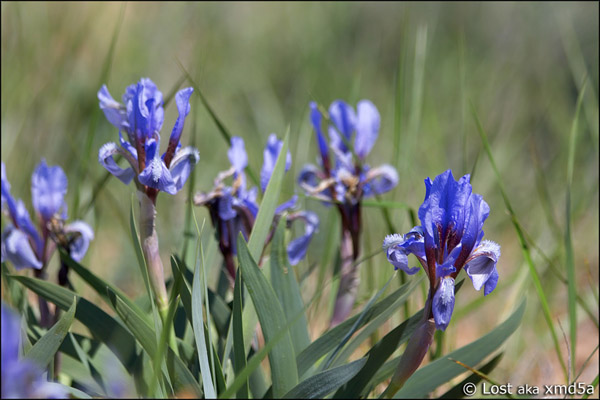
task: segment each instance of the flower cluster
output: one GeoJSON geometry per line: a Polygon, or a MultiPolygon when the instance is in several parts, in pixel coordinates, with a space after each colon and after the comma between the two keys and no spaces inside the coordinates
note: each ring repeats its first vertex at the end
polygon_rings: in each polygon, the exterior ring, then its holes
{"type": "MultiPolygon", "coordinates": [[[[208,193],[197,193],[194,198],[194,205],[208,207],[212,222],[216,229],[219,240],[220,250],[226,258],[236,253],[236,239],[240,231],[247,240],[253,226],[259,209],[257,201],[258,188],[254,187],[248,189],[244,170],[247,166],[248,160],[243,139],[239,137],[232,137],[228,156],[231,166],[228,170],[219,173],[214,182],[214,189],[208,193]],[[232,178],[232,184],[228,186],[225,182],[228,178],[232,178]]],[[[295,265],[304,257],[311,239],[318,227],[319,221],[317,215],[308,211],[300,211],[287,214],[287,222],[301,220],[305,222],[305,234],[291,241],[287,247],[290,264],[295,265]]],[[[263,164],[260,175],[260,186],[263,193],[266,189],[282,147],[283,142],[277,139],[276,134],[270,134],[263,155],[263,164]]],[[[279,219],[283,213],[293,208],[298,200],[295,194],[292,198],[277,207],[275,213],[275,220],[279,219]]],[[[235,276],[235,270],[232,262],[226,262],[228,270],[231,277],[235,276]]],[[[286,157],[286,171],[291,167],[291,156],[288,150],[286,157]]]]}
{"type": "Polygon", "coordinates": [[[104,84],[98,93],[100,106],[109,122],[119,130],[120,147],[112,142],[106,144],[99,150],[99,162],[112,174],[127,185],[134,178],[137,187],[151,198],[155,198],[157,191],[162,191],[174,195],[182,188],[199,158],[198,151],[191,147],[181,148],[180,138],[183,130],[186,117],[190,110],[189,99],[194,90],[190,87],[180,90],[175,97],[179,115],[172,130],[166,151],[159,157],[160,141],[160,131],[164,122],[163,95],[149,78],[142,78],[138,83],[128,86],[122,98],[123,104],[114,100],[104,84]],[[113,157],[116,153],[122,156],[129,162],[130,167],[124,169],[118,166],[113,157]],[[122,130],[126,135],[128,140],[123,139],[122,130]]]}
{"type": "Polygon", "coordinates": [[[43,159],[32,174],[31,193],[33,206],[40,230],[36,228],[22,200],[15,200],[10,192],[10,184],[6,176],[5,165],[1,163],[1,199],[2,209],[8,216],[10,221],[2,234],[2,260],[8,259],[17,269],[28,268],[39,270],[43,269],[50,259],[57,245],[68,251],[73,259],[79,261],[83,258],[94,235],[93,231],[89,225],[82,221],[75,221],[69,224],[63,224],[67,218],[67,207],[64,199],[67,189],[67,177],[59,166],[48,166],[43,159]]]}
{"type": "Polygon", "coordinates": [[[320,155],[321,168],[311,165],[306,165],[302,170],[298,178],[299,183],[309,195],[331,202],[345,203],[351,205],[358,203],[363,197],[387,192],[398,184],[398,176],[396,170],[391,166],[386,164],[372,169],[365,163],[365,158],[371,150],[379,134],[380,122],[379,112],[372,102],[368,100],[361,100],[357,105],[356,113],[351,106],[340,100],[335,100],[329,108],[329,117],[332,124],[328,125],[329,141],[329,146],[334,155],[335,163],[332,168],[328,146],[322,131],[322,123],[323,117],[315,102],[310,103],[311,110],[310,119],[316,134],[320,155]]]}
{"type": "Polygon", "coordinates": [[[68,398],[68,393],[65,387],[60,384],[46,381],[43,376],[44,373],[41,367],[30,360],[19,358],[19,350],[21,347],[21,325],[19,316],[9,308],[2,302],[1,309],[1,398],[68,398]]]}
{"type": "Polygon", "coordinates": [[[390,263],[409,274],[415,274],[419,268],[409,268],[407,255],[412,254],[416,256],[428,276],[430,283],[430,301],[431,310],[437,329],[445,330],[450,321],[455,302],[454,293],[455,279],[461,269],[465,270],[477,291],[484,287],[484,295],[491,293],[496,287],[498,280],[496,264],[500,255],[500,246],[494,242],[483,239],[483,224],[489,214],[489,207],[480,194],[472,193],[469,174],[456,181],[451,171],[447,170],[432,181],[429,177],[425,180],[426,192],[425,199],[419,210],[421,225],[415,227],[405,235],[396,234],[387,236],[382,246],[387,250],[387,257],[390,263]]]}

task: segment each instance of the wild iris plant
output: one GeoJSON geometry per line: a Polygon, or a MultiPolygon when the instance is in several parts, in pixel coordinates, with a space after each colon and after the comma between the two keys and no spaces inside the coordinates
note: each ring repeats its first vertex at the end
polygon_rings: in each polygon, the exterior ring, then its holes
{"type": "Polygon", "coordinates": [[[445,330],[450,322],[455,302],[454,291],[455,279],[461,269],[465,270],[477,291],[484,287],[484,295],[491,293],[496,287],[498,280],[496,264],[500,255],[500,246],[492,241],[482,240],[484,234],[482,227],[489,214],[489,207],[479,194],[472,193],[469,174],[456,181],[451,171],[447,170],[432,181],[429,177],[425,180],[426,192],[425,199],[419,210],[421,225],[415,227],[405,235],[394,234],[386,237],[383,245],[390,263],[409,274],[419,272],[417,267],[409,268],[407,255],[412,254],[416,256],[429,278],[430,288],[425,308],[424,319],[411,338],[387,393],[391,396],[397,391],[419,366],[431,343],[435,329],[445,330]]]}
{"type": "Polygon", "coordinates": [[[322,115],[315,102],[310,103],[311,110],[310,119],[316,134],[320,155],[320,168],[310,164],[303,168],[298,178],[298,182],[308,195],[330,202],[334,202],[341,216],[342,227],[341,250],[341,278],[331,323],[333,327],[344,320],[351,311],[355,301],[359,282],[358,266],[356,264],[360,249],[359,239],[361,230],[361,200],[366,197],[387,192],[397,185],[398,179],[396,170],[391,165],[383,165],[371,169],[365,162],[365,158],[371,150],[378,136],[380,125],[380,115],[373,103],[367,100],[362,100],[357,104],[356,113],[351,106],[340,100],[335,100],[329,108],[329,146],[334,156],[334,164],[332,165],[328,146],[322,131],[322,115]]]}
{"type": "Polygon", "coordinates": [[[41,367],[32,361],[27,359],[19,358],[19,350],[21,347],[21,325],[19,316],[2,302],[1,309],[1,398],[68,398],[68,393],[65,387],[60,384],[46,381],[43,376],[44,372],[41,367]]]}
{"type": "MultiPolygon", "coordinates": [[[[194,204],[198,206],[206,206],[209,210],[212,222],[216,230],[220,250],[224,258],[227,271],[233,283],[235,276],[234,256],[237,252],[235,244],[240,231],[247,240],[252,230],[258,211],[257,194],[258,190],[255,186],[247,190],[246,176],[244,171],[248,164],[248,160],[243,139],[239,137],[232,137],[228,156],[231,166],[228,170],[219,173],[214,182],[214,189],[208,193],[197,193],[194,198],[194,204]],[[225,180],[231,176],[233,180],[231,186],[226,185],[225,180]]],[[[288,212],[287,217],[288,225],[297,220],[305,221],[305,234],[291,241],[287,249],[290,265],[296,265],[306,254],[307,249],[313,235],[318,228],[319,220],[315,213],[307,211],[288,212]]],[[[260,176],[261,190],[264,194],[283,144],[274,134],[270,134],[263,155],[263,164],[260,176]]],[[[294,195],[291,199],[278,206],[275,211],[274,226],[284,213],[294,207],[298,197],[294,195]]],[[[291,167],[291,156],[289,151],[286,156],[286,171],[291,167]]],[[[272,237],[272,231],[268,238],[267,243],[272,237]]]]}
{"type": "Polygon", "coordinates": [[[122,104],[114,100],[104,84],[98,93],[100,106],[109,122],[119,129],[120,147],[111,142],[104,145],[99,152],[99,162],[112,174],[126,184],[134,180],[140,204],[140,232],[143,251],[157,304],[162,313],[166,310],[168,303],[163,267],[159,252],[158,239],[155,227],[157,193],[161,191],[174,195],[182,188],[199,158],[198,151],[191,147],[181,148],[180,139],[186,117],[190,110],[189,99],[194,90],[190,87],[180,90],[175,97],[179,115],[172,130],[166,151],[159,157],[160,139],[160,131],[164,122],[163,95],[149,78],[143,78],[137,83],[129,86],[122,97],[122,104]],[[129,161],[130,167],[124,169],[118,166],[113,157],[117,154],[129,161]],[[123,130],[128,140],[123,139],[123,130]]]}
{"type": "MultiPolygon", "coordinates": [[[[93,231],[89,225],[82,221],[75,221],[65,225],[67,217],[67,207],[64,197],[67,191],[67,178],[63,170],[58,166],[48,166],[43,158],[32,174],[31,191],[33,207],[40,231],[35,227],[22,200],[15,200],[10,193],[10,184],[6,176],[5,165],[1,163],[1,197],[2,211],[7,214],[10,221],[2,234],[1,248],[2,261],[9,260],[17,270],[25,268],[33,268],[38,278],[46,278],[46,268],[51,257],[58,246],[67,251],[73,259],[79,262],[83,258],[94,235],[93,231]]],[[[40,314],[42,326],[48,327],[51,323],[47,303],[40,297],[40,314]]],[[[64,264],[59,272],[59,282],[62,286],[67,284],[67,268],[64,264]]]]}

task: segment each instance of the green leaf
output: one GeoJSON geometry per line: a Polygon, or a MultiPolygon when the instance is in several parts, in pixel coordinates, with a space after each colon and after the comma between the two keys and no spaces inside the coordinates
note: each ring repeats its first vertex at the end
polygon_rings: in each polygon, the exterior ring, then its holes
{"type": "Polygon", "coordinates": [[[571,224],[571,192],[573,175],[579,116],[587,82],[585,82],[582,87],[579,94],[570,133],[568,157],[567,170],[566,207],[565,213],[566,217],[565,233],[564,238],[565,245],[568,297],[568,304],[570,331],[570,349],[571,369],[573,375],[575,373],[576,363],[577,327],[576,303],[577,293],[575,268],[574,253],[572,241],[571,224]]]}
{"type": "Polygon", "coordinates": [[[81,322],[89,328],[93,335],[106,344],[119,358],[128,370],[133,367],[136,358],[135,341],[132,335],[119,323],[102,310],[92,303],[81,297],[77,296],[74,292],[46,281],[30,277],[15,275],[11,275],[11,279],[15,279],[31,290],[45,299],[55,304],[61,309],[66,310],[70,307],[73,297],[76,296],[78,300],[75,318],[81,322]]]}
{"type": "MultiPolygon", "coordinates": [[[[315,363],[322,357],[337,346],[360,317],[360,315],[355,315],[328,331],[312,343],[298,355],[297,360],[298,371],[301,376],[315,363]]],[[[402,296],[408,293],[412,290],[411,284],[407,283],[377,303],[365,313],[360,323],[356,328],[357,330],[388,309],[396,309],[403,303],[402,296]]]]}
{"type": "Polygon", "coordinates": [[[366,357],[353,362],[334,368],[324,371],[308,378],[296,386],[282,397],[284,398],[323,398],[331,392],[347,382],[358,373],[367,361],[366,357]]]}
{"type": "MultiPolygon", "coordinates": [[[[233,333],[234,366],[234,370],[237,378],[242,370],[246,367],[246,355],[243,335],[242,312],[243,307],[242,304],[242,280],[241,282],[242,271],[238,269],[236,276],[234,290],[232,325],[233,333]]],[[[248,381],[246,378],[237,394],[237,398],[249,398],[249,390],[248,381]]]]}
{"type": "Polygon", "coordinates": [[[200,280],[200,264],[198,263],[194,274],[192,290],[192,319],[194,331],[194,336],[196,344],[201,372],[203,386],[207,398],[217,398],[213,383],[205,337],[204,333],[203,302],[203,286],[205,286],[204,279],[200,280]]]}
{"type": "Polygon", "coordinates": [[[74,318],[76,309],[77,301],[75,295],[73,298],[71,307],[47,333],[36,342],[26,355],[27,358],[33,361],[45,369],[52,360],[68,332],[74,318]]]}
{"type": "MultiPolygon", "coordinates": [[[[271,249],[270,267],[271,271],[271,284],[275,291],[282,307],[284,314],[288,317],[287,321],[300,310],[304,309],[304,305],[302,299],[299,286],[294,271],[288,261],[287,250],[285,246],[284,240],[286,221],[282,218],[279,223],[273,238],[271,249]]],[[[297,323],[290,328],[290,333],[295,352],[295,354],[298,354],[310,344],[310,339],[306,317],[303,315],[297,323]]]]}
{"type": "MultiPolygon", "coordinates": [[[[289,139],[289,126],[286,134],[270,179],[266,189],[247,245],[252,259],[259,261],[265,244],[265,241],[272,226],[275,211],[278,201],[281,189],[281,185],[285,170],[285,165],[289,139]]],[[[258,320],[253,302],[248,302],[244,308],[243,315],[244,342],[248,352],[258,320]]]]}
{"type": "Polygon", "coordinates": [[[346,398],[364,395],[365,389],[373,377],[379,369],[385,362],[398,348],[398,346],[407,341],[421,320],[423,313],[423,308],[421,310],[408,319],[387,334],[367,352],[368,360],[362,369],[345,385],[336,392],[334,398],[346,398]]]}
{"type": "MultiPolygon", "coordinates": [[[[151,358],[154,358],[157,350],[156,336],[149,324],[138,316],[134,311],[130,309],[124,301],[114,292],[107,288],[109,297],[114,309],[124,322],[127,327],[138,340],[151,358]]],[[[193,376],[179,357],[174,354],[173,350],[169,347],[167,350],[166,362],[173,386],[174,391],[186,389],[191,389],[195,391],[198,396],[203,392],[193,376]]]]}
{"type": "Polygon", "coordinates": [[[61,262],[65,263],[68,267],[76,273],[87,283],[110,305],[110,302],[108,297],[106,287],[110,288],[113,292],[118,293],[125,303],[142,318],[149,322],[150,322],[149,316],[136,304],[128,298],[120,289],[108,282],[100,278],[89,270],[89,269],[83,266],[71,258],[69,254],[62,249],[60,249],[60,254],[61,262]]]}
{"type": "MultiPolygon", "coordinates": [[[[240,389],[244,382],[250,378],[252,382],[251,376],[256,373],[259,366],[264,359],[279,342],[289,335],[289,329],[303,314],[305,310],[304,309],[293,317],[291,321],[286,324],[272,339],[265,343],[265,346],[248,360],[246,366],[224,392],[218,397],[223,398],[230,398],[236,391],[240,389]]],[[[272,398],[272,386],[262,398],[272,398]]]]}
{"type": "MultiPolygon", "coordinates": [[[[275,293],[273,289],[259,269],[250,252],[240,232],[238,236],[237,245],[239,267],[242,271],[242,277],[254,304],[266,343],[275,338],[278,332],[284,328],[286,319],[275,293]]],[[[280,397],[288,391],[298,383],[298,376],[294,351],[289,332],[287,332],[282,340],[275,345],[269,354],[273,392],[273,397],[280,397]]],[[[278,164],[282,159],[281,154],[285,155],[287,150],[285,144],[280,154],[278,164]]]]}
{"type": "Polygon", "coordinates": [[[507,320],[483,337],[417,370],[407,381],[403,388],[393,398],[423,398],[427,396],[439,386],[449,381],[464,372],[465,369],[450,359],[458,360],[467,365],[474,366],[480,362],[486,357],[500,347],[505,341],[519,327],[525,308],[526,300],[524,299],[516,310],[507,320]]]}

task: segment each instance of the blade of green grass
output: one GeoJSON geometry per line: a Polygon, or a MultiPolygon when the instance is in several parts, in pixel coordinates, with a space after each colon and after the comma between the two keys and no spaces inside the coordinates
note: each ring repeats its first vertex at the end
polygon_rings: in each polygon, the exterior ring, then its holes
{"type": "MultiPolygon", "coordinates": [[[[241,277],[242,273],[241,268],[237,270],[234,289],[233,312],[233,339],[234,361],[234,370],[237,378],[242,370],[246,367],[246,355],[243,336],[242,313],[242,284],[241,277]]],[[[249,398],[249,390],[248,381],[246,378],[237,393],[237,398],[249,398]]]]}
{"type": "Polygon", "coordinates": [[[283,398],[298,399],[306,399],[323,398],[331,392],[346,383],[356,375],[367,362],[366,357],[347,364],[321,372],[308,378],[296,386],[283,396],[283,398]]]}
{"type": "MultiPolygon", "coordinates": [[[[289,265],[287,252],[284,241],[286,223],[285,218],[281,218],[274,235],[271,246],[271,256],[270,260],[271,278],[271,284],[275,291],[279,300],[285,315],[289,318],[304,308],[299,286],[293,268],[289,265]]],[[[308,324],[304,315],[290,330],[292,342],[294,346],[295,354],[298,354],[310,344],[310,337],[308,331],[308,324]]]]}
{"type": "Polygon", "coordinates": [[[47,365],[51,362],[68,332],[72,324],[75,315],[77,300],[74,296],[72,304],[69,309],[49,331],[37,341],[27,353],[25,357],[33,361],[44,369],[46,369],[47,365]]]}
{"type": "MultiPolygon", "coordinates": [[[[240,232],[237,242],[237,247],[239,267],[242,271],[242,277],[254,304],[266,343],[275,338],[278,332],[284,329],[286,318],[273,289],[255,262],[243,237],[240,232]]],[[[269,355],[273,392],[273,397],[280,397],[292,388],[298,383],[298,376],[293,345],[288,331],[282,341],[275,345],[269,355]]],[[[278,162],[284,159],[286,150],[285,144],[280,154],[284,155],[278,162]]]]}
{"type": "MultiPolygon", "coordinates": [[[[196,266],[193,280],[192,291],[192,316],[194,332],[201,372],[203,387],[207,398],[216,398],[216,394],[213,382],[212,376],[204,332],[203,303],[203,296],[204,292],[203,287],[205,286],[204,279],[200,279],[200,261],[196,266]]],[[[209,314],[207,309],[207,315],[209,314]]]]}
{"type": "Polygon", "coordinates": [[[577,101],[575,115],[573,119],[570,133],[568,154],[567,173],[566,204],[566,208],[565,212],[566,218],[566,223],[564,239],[566,252],[566,264],[568,296],[568,304],[570,327],[571,372],[575,374],[576,363],[577,324],[577,315],[576,298],[577,294],[575,268],[571,229],[571,191],[573,180],[573,175],[575,156],[577,141],[578,121],[586,86],[585,82],[580,91],[577,101]]]}
{"type": "Polygon", "coordinates": [[[480,122],[474,107],[471,102],[471,111],[476,123],[478,131],[496,177],[505,206],[511,218],[511,221],[514,227],[518,237],[523,255],[529,268],[533,283],[542,307],[543,314],[550,331],[558,359],[566,379],[568,375],[567,368],[564,361],[555,328],[554,327],[551,314],[546,295],[543,289],[539,275],[531,257],[530,250],[525,238],[522,228],[509,200],[505,187],[496,164],[485,132],[480,122]]]}
{"type": "MultiPolygon", "coordinates": [[[[157,353],[157,344],[155,336],[150,325],[135,314],[117,294],[107,289],[112,303],[115,310],[152,359],[157,353]]],[[[191,389],[198,395],[202,395],[202,390],[193,376],[182,361],[173,351],[170,347],[167,350],[167,356],[165,362],[171,378],[174,390],[191,389]]]]}
{"type": "MultiPolygon", "coordinates": [[[[360,315],[355,315],[331,329],[313,342],[297,356],[297,363],[300,376],[304,375],[307,370],[321,358],[336,347],[355,323],[359,319],[360,315]]],[[[366,312],[361,321],[357,329],[363,326],[375,318],[389,308],[398,308],[403,302],[397,300],[409,290],[410,284],[407,283],[377,303],[366,312]]]]}
{"type": "Polygon", "coordinates": [[[144,394],[143,366],[138,363],[137,346],[134,338],[122,325],[94,304],[67,289],[43,280],[22,276],[11,275],[9,279],[14,279],[48,301],[53,303],[63,310],[67,310],[70,306],[73,296],[77,296],[77,306],[75,318],[85,325],[95,337],[107,345],[118,358],[126,369],[134,376],[138,390],[144,394]]]}
{"type": "Polygon", "coordinates": [[[98,293],[110,306],[110,302],[106,290],[107,287],[120,295],[124,302],[142,318],[150,322],[148,315],[135,303],[128,298],[120,289],[108,282],[100,278],[89,270],[89,269],[83,266],[71,258],[68,253],[61,249],[60,250],[60,254],[61,262],[65,263],[68,267],[76,273],[98,293]]]}

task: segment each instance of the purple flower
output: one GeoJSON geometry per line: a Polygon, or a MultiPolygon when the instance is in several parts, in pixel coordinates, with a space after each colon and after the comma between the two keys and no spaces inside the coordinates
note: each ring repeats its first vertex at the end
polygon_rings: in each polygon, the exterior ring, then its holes
{"type": "Polygon", "coordinates": [[[349,204],[357,204],[361,198],[384,193],[395,187],[398,181],[397,171],[391,166],[386,164],[376,168],[370,168],[365,162],[366,157],[371,150],[378,136],[380,125],[380,116],[376,107],[368,100],[361,100],[357,105],[356,111],[342,100],[335,100],[329,108],[330,123],[328,127],[329,141],[329,146],[334,155],[335,165],[331,167],[327,144],[322,131],[322,116],[315,102],[310,102],[311,111],[310,118],[317,137],[317,142],[319,147],[321,168],[317,168],[312,165],[306,165],[302,170],[298,178],[298,182],[308,194],[329,202],[345,202],[349,204]]]}
{"type": "Polygon", "coordinates": [[[65,174],[59,166],[49,167],[43,158],[32,174],[32,184],[31,189],[32,201],[36,219],[39,223],[40,232],[34,225],[22,200],[15,200],[10,192],[10,184],[6,176],[5,165],[1,164],[2,168],[1,181],[2,209],[10,220],[2,234],[1,248],[2,252],[2,260],[9,260],[17,269],[28,268],[41,269],[49,260],[56,245],[60,245],[69,251],[74,260],[79,261],[84,257],[90,242],[94,237],[93,230],[84,222],[78,220],[66,225],[63,223],[67,218],[67,207],[64,199],[67,189],[67,179],[65,174]],[[47,245],[48,238],[52,239],[51,245],[47,245]]]}
{"type": "Polygon", "coordinates": [[[181,90],[176,94],[175,99],[179,115],[173,127],[166,150],[163,154],[159,156],[160,144],[160,131],[164,122],[163,95],[149,78],[142,78],[138,83],[129,86],[122,98],[123,104],[114,100],[104,84],[98,93],[100,106],[109,122],[119,130],[120,146],[112,142],[106,144],[99,150],[99,162],[112,174],[126,184],[135,179],[137,187],[148,192],[159,190],[174,195],[182,188],[199,158],[198,151],[191,147],[181,148],[180,140],[186,118],[190,111],[189,99],[194,90],[190,87],[181,90]],[[122,156],[131,164],[129,168],[121,168],[113,158],[116,153],[122,156]],[[122,131],[126,134],[128,140],[123,139],[122,131]]]}
{"type": "Polygon", "coordinates": [[[21,346],[21,325],[19,316],[2,303],[1,310],[1,398],[68,398],[68,393],[65,387],[60,384],[46,381],[43,376],[44,372],[41,367],[29,360],[19,358],[19,350],[21,346]]]}
{"type": "Polygon", "coordinates": [[[388,262],[410,274],[416,273],[418,268],[408,268],[407,255],[414,253],[428,275],[432,294],[432,313],[435,320],[437,329],[445,330],[450,321],[454,306],[454,280],[463,267],[477,291],[484,287],[484,295],[491,293],[495,289],[498,279],[496,264],[500,255],[500,246],[492,241],[483,240],[483,224],[489,213],[489,207],[480,195],[472,193],[469,174],[456,181],[451,171],[447,170],[432,181],[428,177],[425,181],[426,191],[425,199],[419,210],[420,226],[414,228],[406,235],[389,235],[384,241],[384,247],[387,251],[388,262]]]}
{"type": "MultiPolygon", "coordinates": [[[[258,189],[254,187],[247,190],[245,170],[248,164],[248,160],[243,139],[239,137],[232,137],[228,156],[231,166],[228,170],[221,172],[215,180],[215,185],[212,191],[208,193],[197,193],[194,198],[194,204],[198,206],[204,205],[208,207],[213,225],[217,230],[217,234],[221,251],[225,257],[229,272],[232,278],[235,274],[233,262],[229,257],[236,254],[236,242],[238,233],[242,232],[243,236],[248,239],[258,213],[259,206],[257,200],[258,189]],[[229,186],[225,181],[232,177],[232,182],[229,186]]],[[[307,211],[288,214],[288,221],[299,220],[304,221],[306,225],[305,232],[303,236],[292,241],[287,249],[291,265],[297,264],[305,255],[308,244],[318,226],[318,217],[314,214],[307,211]]],[[[270,134],[264,152],[264,156],[260,184],[262,192],[265,191],[283,144],[275,134],[270,134]]],[[[275,213],[276,220],[284,213],[296,206],[298,196],[294,196],[277,207],[275,213]]],[[[286,157],[286,171],[291,167],[291,155],[288,150],[286,157]]]]}

